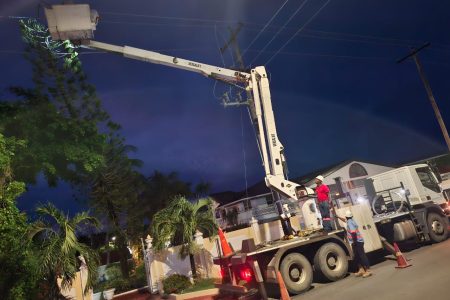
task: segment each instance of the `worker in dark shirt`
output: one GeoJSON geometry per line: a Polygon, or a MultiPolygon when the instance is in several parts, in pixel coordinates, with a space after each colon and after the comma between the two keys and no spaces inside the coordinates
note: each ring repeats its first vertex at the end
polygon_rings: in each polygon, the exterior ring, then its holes
{"type": "Polygon", "coordinates": [[[372,275],[370,268],[370,264],[366,254],[364,250],[364,240],[359,230],[358,225],[354,219],[351,211],[347,210],[345,213],[345,219],[335,214],[337,218],[346,223],[347,238],[352,246],[354,256],[354,260],[357,267],[358,267],[358,272],[354,274],[357,277],[361,277],[366,278],[372,275]]]}

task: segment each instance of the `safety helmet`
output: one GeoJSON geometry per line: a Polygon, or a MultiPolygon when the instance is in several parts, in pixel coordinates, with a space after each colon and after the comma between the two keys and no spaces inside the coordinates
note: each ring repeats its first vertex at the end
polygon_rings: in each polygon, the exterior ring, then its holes
{"type": "Polygon", "coordinates": [[[315,179],[320,180],[322,183],[324,179],[325,178],[321,175],[319,175],[315,177],[315,179]]]}
{"type": "Polygon", "coordinates": [[[346,218],[352,218],[353,216],[352,212],[350,211],[352,210],[346,210],[345,215],[346,218]]]}

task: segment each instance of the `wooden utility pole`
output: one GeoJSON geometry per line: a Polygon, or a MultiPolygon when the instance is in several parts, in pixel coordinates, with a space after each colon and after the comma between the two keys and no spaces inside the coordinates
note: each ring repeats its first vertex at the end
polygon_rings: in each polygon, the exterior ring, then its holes
{"type": "Polygon", "coordinates": [[[226,44],[222,47],[221,46],[220,50],[222,54],[227,50],[229,46],[232,46],[234,52],[236,57],[236,59],[239,65],[240,71],[244,71],[245,67],[240,51],[240,47],[239,47],[237,39],[237,35],[238,35],[243,26],[243,24],[242,23],[238,23],[238,25],[236,29],[232,29],[231,27],[227,27],[230,32],[230,37],[226,44]]]}
{"type": "Polygon", "coordinates": [[[422,65],[419,60],[418,56],[418,52],[427,47],[430,46],[430,43],[427,43],[422,46],[416,49],[413,48],[411,52],[406,56],[398,60],[397,63],[401,63],[410,57],[412,57],[415,63],[420,77],[426,90],[428,97],[436,116],[436,118],[439,124],[448,148],[450,152],[450,138],[444,122],[431,89],[430,85],[425,75],[422,65]]]}
{"type": "MultiPolygon", "coordinates": [[[[246,68],[244,63],[243,60],[237,38],[238,35],[243,26],[243,24],[239,22],[237,28],[235,29],[228,27],[228,29],[230,32],[230,37],[229,39],[224,46],[220,48],[220,50],[222,54],[231,46],[233,51],[234,51],[238,66],[234,66],[239,68],[239,70],[244,72],[246,68]]],[[[252,95],[251,93],[248,89],[246,92],[247,99],[247,103],[252,101],[252,95]]],[[[254,105],[250,105],[249,108],[253,119],[256,114],[254,112],[254,105]]]]}

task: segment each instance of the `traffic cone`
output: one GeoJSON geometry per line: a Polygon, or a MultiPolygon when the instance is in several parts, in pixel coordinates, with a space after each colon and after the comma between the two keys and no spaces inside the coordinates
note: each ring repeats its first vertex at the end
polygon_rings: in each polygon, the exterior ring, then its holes
{"type": "Polygon", "coordinates": [[[218,231],[218,233],[220,241],[220,245],[222,250],[223,257],[225,257],[225,258],[230,256],[233,255],[233,252],[230,246],[227,241],[225,236],[221,228],[219,226],[218,231]]]}
{"type": "Polygon", "coordinates": [[[397,244],[395,243],[394,242],[395,255],[397,259],[397,264],[399,265],[395,267],[398,268],[406,268],[412,266],[412,265],[408,263],[406,258],[404,257],[399,248],[397,244]]]}
{"type": "Polygon", "coordinates": [[[279,284],[281,297],[280,300],[290,300],[290,297],[283,279],[280,272],[278,270],[277,272],[277,279],[279,284]]]}

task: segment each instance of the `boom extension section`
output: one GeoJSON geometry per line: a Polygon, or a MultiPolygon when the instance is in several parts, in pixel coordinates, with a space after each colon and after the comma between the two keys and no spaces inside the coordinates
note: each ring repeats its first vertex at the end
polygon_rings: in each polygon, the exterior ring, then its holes
{"type": "MultiPolygon", "coordinates": [[[[127,46],[120,46],[94,41],[93,39],[98,20],[98,13],[85,4],[66,4],[62,5],[53,5],[49,8],[44,8],[50,33],[54,40],[70,39],[74,43],[90,48],[120,54],[126,57],[155,64],[160,64],[201,74],[207,77],[244,89],[252,94],[252,99],[248,99],[252,121],[257,133],[257,141],[261,149],[262,161],[265,172],[265,183],[272,191],[277,204],[276,206],[282,222],[288,222],[287,213],[283,209],[282,202],[290,202],[300,199],[303,217],[306,225],[313,228],[319,228],[321,222],[317,222],[319,216],[316,209],[311,209],[311,204],[315,205],[313,200],[308,198],[313,195],[313,191],[288,180],[286,172],[286,161],[284,155],[284,148],[278,139],[274,116],[272,108],[268,77],[264,66],[260,66],[253,69],[248,73],[201,63],[159,53],[127,46]]],[[[293,231],[289,224],[283,224],[284,235],[291,235],[293,231]]]]}

